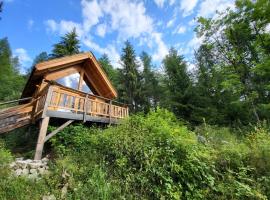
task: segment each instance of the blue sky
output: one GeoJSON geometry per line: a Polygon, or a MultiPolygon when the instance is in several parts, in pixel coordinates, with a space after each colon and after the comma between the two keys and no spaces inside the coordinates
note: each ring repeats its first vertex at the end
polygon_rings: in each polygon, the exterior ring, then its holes
{"type": "Polygon", "coordinates": [[[122,0],[48,0],[44,1],[38,0],[4,0],[4,11],[1,15],[0,26],[0,38],[8,37],[12,50],[14,55],[19,57],[23,72],[26,68],[30,67],[32,62],[36,55],[43,51],[50,52],[53,44],[59,41],[60,36],[76,27],[81,43],[81,49],[85,51],[92,51],[98,58],[104,53],[108,54],[111,61],[115,67],[119,67],[120,56],[124,41],[128,39],[134,46],[138,56],[143,50],[147,52],[152,56],[154,64],[158,67],[171,46],[176,47],[180,54],[184,55],[191,68],[193,67],[193,53],[203,39],[197,38],[193,30],[196,25],[195,18],[199,16],[208,17],[213,17],[217,10],[221,11],[228,7],[233,7],[235,1],[231,0],[122,0]]]}

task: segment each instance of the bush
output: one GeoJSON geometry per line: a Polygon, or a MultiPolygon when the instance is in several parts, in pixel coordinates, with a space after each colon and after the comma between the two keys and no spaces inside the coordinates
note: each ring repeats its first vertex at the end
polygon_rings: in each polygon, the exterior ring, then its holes
{"type": "MultiPolygon", "coordinates": [[[[121,125],[108,127],[107,129],[91,128],[76,124],[65,129],[50,140],[57,156],[50,166],[51,173],[42,179],[35,182],[21,178],[16,178],[5,175],[0,184],[0,199],[15,199],[26,198],[38,199],[45,194],[54,194],[56,198],[69,199],[265,199],[270,198],[269,153],[269,132],[261,128],[254,131],[246,137],[238,137],[229,129],[205,125],[196,129],[192,132],[179,122],[172,113],[159,108],[156,112],[151,112],[145,116],[139,114],[126,119],[121,125]],[[24,190],[28,191],[20,197],[24,190]],[[34,190],[33,194],[29,193],[34,190]]],[[[2,163],[7,163],[10,158],[10,152],[3,150],[6,160],[2,163]]]]}

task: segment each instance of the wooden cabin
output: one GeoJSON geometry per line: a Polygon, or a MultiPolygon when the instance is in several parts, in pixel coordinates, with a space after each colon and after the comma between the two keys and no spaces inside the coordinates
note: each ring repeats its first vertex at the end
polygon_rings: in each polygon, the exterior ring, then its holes
{"type": "Polygon", "coordinates": [[[0,133],[7,132],[31,123],[40,122],[40,128],[35,155],[35,159],[41,159],[44,143],[54,135],[74,121],[77,120],[84,122],[97,122],[110,124],[118,123],[120,119],[127,117],[129,115],[127,106],[113,100],[117,97],[117,92],[96,59],[92,53],[88,52],[50,60],[45,62],[39,63],[34,67],[22,94],[21,98],[24,102],[17,106],[6,109],[0,110],[0,133]],[[65,123],[51,133],[47,134],[47,128],[51,118],[57,118],[66,119],[65,123]],[[77,83],[69,86],[60,83],[62,80],[77,73],[77,83]],[[83,90],[84,86],[89,90],[83,90]]]}

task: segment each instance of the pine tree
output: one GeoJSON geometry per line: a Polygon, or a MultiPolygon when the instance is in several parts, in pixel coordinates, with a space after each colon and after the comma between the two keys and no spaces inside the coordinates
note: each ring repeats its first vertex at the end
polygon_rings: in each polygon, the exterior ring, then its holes
{"type": "Polygon", "coordinates": [[[100,60],[98,60],[100,64],[113,84],[115,88],[116,86],[117,88],[118,82],[118,75],[119,77],[118,70],[116,69],[114,69],[111,63],[107,54],[103,54],[99,59],[100,60]]]}
{"type": "Polygon", "coordinates": [[[143,99],[142,108],[145,113],[150,112],[148,111],[152,108],[151,107],[157,108],[158,99],[159,95],[159,86],[158,81],[154,72],[152,71],[153,69],[151,56],[149,56],[146,52],[142,52],[140,58],[143,64],[142,81],[142,97],[143,99]]]}
{"type": "Polygon", "coordinates": [[[122,52],[121,59],[123,68],[120,71],[121,87],[119,92],[121,95],[121,100],[129,104],[130,110],[131,112],[138,111],[139,109],[140,85],[139,78],[140,80],[138,69],[138,64],[137,64],[135,51],[133,47],[129,41],[125,41],[125,46],[122,50],[122,52]]]}
{"type": "Polygon", "coordinates": [[[50,59],[49,54],[48,56],[47,52],[42,52],[36,56],[32,64],[32,65],[33,66],[28,69],[26,75],[27,73],[27,77],[29,76],[33,69],[36,64],[42,62],[46,61],[50,59]]]}
{"type": "Polygon", "coordinates": [[[52,54],[51,57],[53,58],[57,58],[70,55],[76,54],[80,52],[80,47],[78,38],[75,27],[72,31],[66,34],[64,35],[66,36],[61,37],[61,41],[53,46],[52,54]]]}
{"type": "Polygon", "coordinates": [[[0,100],[9,100],[11,99],[18,98],[20,95],[22,88],[24,85],[25,80],[23,76],[19,74],[19,62],[17,57],[13,58],[9,43],[7,38],[5,38],[0,40],[0,81],[1,85],[0,90],[0,100]]]}
{"type": "Polygon", "coordinates": [[[188,90],[191,85],[191,81],[189,75],[187,71],[187,65],[185,61],[184,60],[183,56],[179,55],[178,54],[176,49],[172,48],[171,48],[168,55],[164,58],[163,62],[164,68],[165,66],[166,79],[166,83],[169,93],[167,106],[178,116],[183,117],[186,119],[188,119],[190,115],[191,111],[188,104],[189,104],[188,90]]]}

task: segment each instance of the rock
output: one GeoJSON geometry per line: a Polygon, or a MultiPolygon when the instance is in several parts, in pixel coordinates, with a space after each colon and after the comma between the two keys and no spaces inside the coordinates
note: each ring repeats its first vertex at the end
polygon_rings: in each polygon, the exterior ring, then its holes
{"type": "Polygon", "coordinates": [[[47,173],[46,172],[45,168],[38,168],[38,173],[42,175],[47,173]]]}
{"type": "Polygon", "coordinates": [[[10,163],[9,167],[10,165],[10,168],[14,169],[16,166],[16,162],[11,162],[13,163],[10,163]]]}
{"type": "Polygon", "coordinates": [[[41,161],[46,163],[50,160],[49,159],[45,157],[45,159],[44,157],[41,161]]]}
{"type": "Polygon", "coordinates": [[[28,159],[24,161],[27,163],[32,163],[34,161],[30,159],[28,159]]]}
{"type": "Polygon", "coordinates": [[[40,163],[29,163],[29,167],[33,169],[36,169],[42,166],[44,164],[40,163]]]}
{"type": "Polygon", "coordinates": [[[30,174],[38,174],[37,169],[30,169],[30,174]]]}
{"type": "Polygon", "coordinates": [[[21,175],[27,176],[29,174],[29,170],[26,168],[22,170],[21,175]]]}
{"type": "Polygon", "coordinates": [[[43,195],[42,200],[56,200],[56,197],[53,195],[49,195],[48,196],[44,196],[43,195]]]}
{"type": "Polygon", "coordinates": [[[64,199],[67,193],[68,185],[68,184],[67,182],[61,190],[61,198],[64,199]]]}
{"type": "Polygon", "coordinates": [[[22,173],[22,169],[17,169],[15,172],[16,177],[17,176],[20,176],[22,173]]]}
{"type": "Polygon", "coordinates": [[[37,173],[35,174],[29,174],[28,177],[30,179],[37,179],[38,178],[38,174],[37,173]]]}
{"type": "Polygon", "coordinates": [[[23,157],[18,157],[20,158],[16,158],[15,161],[23,161],[23,157]]]}
{"type": "Polygon", "coordinates": [[[27,167],[28,163],[29,162],[23,161],[17,161],[16,164],[18,167],[23,169],[27,167]]]}
{"type": "Polygon", "coordinates": [[[206,138],[204,136],[200,135],[198,135],[197,138],[198,142],[203,143],[201,144],[206,144],[207,142],[206,138]]]}

